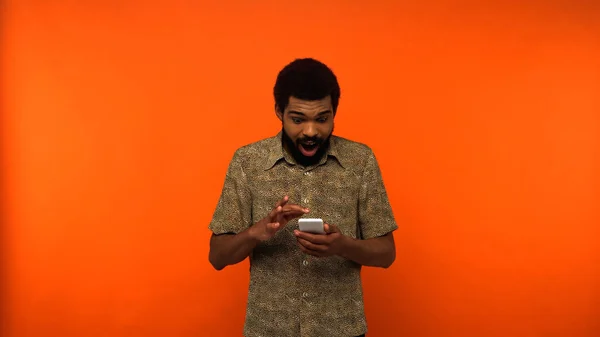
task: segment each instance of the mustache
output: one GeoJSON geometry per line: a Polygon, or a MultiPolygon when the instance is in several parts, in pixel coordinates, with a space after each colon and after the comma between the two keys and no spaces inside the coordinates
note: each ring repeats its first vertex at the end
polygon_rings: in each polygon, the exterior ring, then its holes
{"type": "Polygon", "coordinates": [[[322,138],[318,137],[305,137],[303,138],[299,138],[297,141],[298,144],[306,144],[310,143],[318,145],[322,144],[324,140],[322,138]]]}

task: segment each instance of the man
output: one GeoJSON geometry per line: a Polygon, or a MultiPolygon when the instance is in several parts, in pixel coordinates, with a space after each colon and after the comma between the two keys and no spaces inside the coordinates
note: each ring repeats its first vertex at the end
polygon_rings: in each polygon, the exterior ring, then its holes
{"type": "Polygon", "coordinates": [[[397,228],[374,154],[368,146],[332,135],[340,94],[337,78],[327,66],[315,59],[296,59],[283,68],[278,75],[274,89],[275,113],[282,123],[282,130],[275,136],[238,148],[230,163],[220,198],[209,227],[211,232],[209,260],[217,271],[250,258],[250,281],[244,332],[245,337],[292,337],[363,336],[367,331],[360,274],[361,266],[389,267],[395,259],[395,246],[392,232],[397,228]],[[311,234],[298,231],[297,219],[304,216],[324,219],[326,234],[311,234]]]}

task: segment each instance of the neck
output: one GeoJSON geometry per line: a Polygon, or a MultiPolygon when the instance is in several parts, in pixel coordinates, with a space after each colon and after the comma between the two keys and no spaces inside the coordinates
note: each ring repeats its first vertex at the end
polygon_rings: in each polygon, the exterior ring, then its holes
{"type": "Polygon", "coordinates": [[[302,154],[298,148],[298,145],[293,142],[287,135],[283,129],[282,131],[282,144],[285,151],[294,159],[296,163],[304,167],[308,167],[316,164],[325,156],[330,145],[330,136],[322,143],[319,149],[315,155],[311,157],[307,157],[302,154]]]}

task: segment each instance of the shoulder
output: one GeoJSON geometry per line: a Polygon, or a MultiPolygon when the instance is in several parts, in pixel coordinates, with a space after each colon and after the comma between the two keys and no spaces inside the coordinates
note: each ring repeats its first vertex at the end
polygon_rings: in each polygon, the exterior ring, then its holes
{"type": "Polygon", "coordinates": [[[258,140],[241,146],[235,150],[232,161],[240,164],[245,167],[259,166],[270,158],[277,149],[278,141],[277,136],[258,140]]]}
{"type": "Polygon", "coordinates": [[[339,136],[332,136],[332,138],[335,142],[341,154],[351,153],[351,154],[363,156],[369,155],[373,152],[370,146],[366,144],[343,137],[339,136]]]}
{"type": "Polygon", "coordinates": [[[368,162],[376,160],[373,149],[367,144],[345,138],[338,136],[332,136],[332,138],[335,143],[336,151],[342,161],[348,166],[358,168],[363,168],[368,162]]]}

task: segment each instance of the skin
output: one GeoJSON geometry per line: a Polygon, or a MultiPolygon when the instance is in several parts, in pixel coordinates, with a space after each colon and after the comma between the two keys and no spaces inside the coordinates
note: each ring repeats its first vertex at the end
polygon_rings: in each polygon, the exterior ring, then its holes
{"type": "Polygon", "coordinates": [[[285,110],[276,109],[276,115],[282,123],[285,138],[284,145],[285,150],[293,156],[300,165],[307,166],[317,163],[324,154],[326,150],[326,142],[332,134],[334,125],[334,115],[330,97],[328,95],[326,98],[314,101],[307,101],[298,99],[294,97],[290,97],[289,102],[285,110]],[[314,156],[308,157],[302,154],[301,149],[302,144],[313,140],[322,145],[314,156]]]}
{"type": "Polygon", "coordinates": [[[212,235],[210,242],[209,261],[216,270],[221,270],[227,266],[236,264],[244,260],[260,242],[268,241],[271,238],[292,219],[297,218],[309,212],[309,210],[298,205],[288,203],[289,198],[286,196],[279,200],[268,215],[247,229],[237,234],[230,234],[212,235]]]}
{"type": "MultiPolygon", "coordinates": [[[[294,97],[290,97],[288,106],[282,111],[276,108],[276,115],[281,120],[284,132],[289,139],[284,144],[284,149],[294,156],[299,163],[309,164],[317,162],[324,153],[326,141],[332,135],[334,124],[334,115],[330,97],[314,101],[301,100],[294,97]],[[321,143],[322,148],[311,158],[305,156],[299,151],[300,145],[311,139],[321,143]]],[[[379,237],[363,240],[354,239],[342,234],[338,227],[333,224],[324,224],[326,234],[316,234],[294,231],[298,246],[304,253],[318,257],[339,256],[365,266],[387,268],[394,262],[396,253],[394,239],[392,233],[379,237]]],[[[217,271],[229,265],[237,264],[245,259],[259,243],[270,239],[290,221],[307,214],[309,210],[296,204],[291,204],[288,197],[284,196],[274,207],[268,215],[247,229],[237,234],[212,235],[210,243],[209,261],[217,271]]]]}

